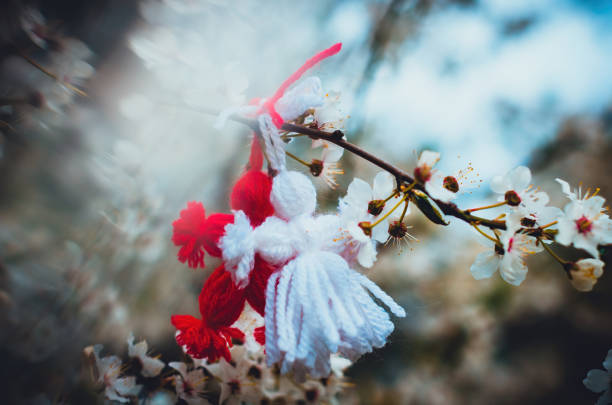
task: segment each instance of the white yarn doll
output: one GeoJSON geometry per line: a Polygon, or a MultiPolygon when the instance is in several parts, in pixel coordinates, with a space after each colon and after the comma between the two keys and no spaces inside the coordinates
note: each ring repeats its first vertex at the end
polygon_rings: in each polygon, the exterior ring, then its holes
{"type": "Polygon", "coordinates": [[[330,374],[330,354],[337,353],[354,360],[375,348],[382,347],[394,327],[387,312],[374,300],[373,296],[386,305],[395,316],[404,317],[406,312],[367,277],[351,269],[340,253],[345,250],[340,221],[337,215],[314,215],[316,204],[316,192],[311,180],[299,172],[282,170],[274,179],[270,199],[276,214],[254,230],[241,212],[235,213],[235,222],[226,227],[226,236],[220,241],[227,267],[235,269],[238,283],[248,277],[253,256],[257,253],[266,261],[282,268],[270,276],[266,292],[265,320],[266,354],[268,365],[279,363],[282,373],[292,372],[300,380],[308,373],[314,378],[325,377],[330,374]]]}

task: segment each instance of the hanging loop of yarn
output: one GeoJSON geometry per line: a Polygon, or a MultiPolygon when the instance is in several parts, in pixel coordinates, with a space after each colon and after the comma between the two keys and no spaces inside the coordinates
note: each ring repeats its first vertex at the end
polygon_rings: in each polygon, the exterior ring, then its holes
{"type": "Polygon", "coordinates": [[[254,99],[246,106],[236,106],[225,109],[218,116],[214,125],[216,129],[222,129],[230,116],[237,114],[258,116],[259,129],[266,148],[266,153],[271,169],[279,172],[286,169],[286,159],[284,147],[284,143],[280,137],[279,130],[287,119],[294,119],[308,109],[322,105],[320,80],[316,78],[308,78],[301,84],[288,91],[291,86],[301,78],[304,73],[321,61],[338,53],[342,47],[342,43],[338,43],[316,54],[305,62],[302,66],[287,78],[269,99],[254,99]]]}
{"type": "Polygon", "coordinates": [[[284,143],[280,137],[280,134],[277,128],[274,124],[272,118],[269,114],[261,114],[258,118],[260,132],[263,139],[269,164],[271,168],[277,171],[284,171],[286,167],[286,159],[284,143]]]}
{"type": "MultiPolygon", "coordinates": [[[[281,139],[279,131],[286,119],[276,109],[276,104],[283,97],[290,86],[300,79],[303,74],[321,61],[336,54],[341,50],[342,44],[338,43],[318,53],[309,59],[296,71],[285,80],[277,90],[272,97],[264,101],[261,105],[258,111],[259,115],[258,119],[260,130],[266,146],[266,150],[271,168],[277,171],[281,171],[285,170],[285,164],[286,160],[284,148],[284,144],[281,139]]],[[[308,82],[307,86],[314,90],[306,93],[315,93],[321,83],[316,79],[308,82]]],[[[310,96],[308,102],[316,104],[310,106],[302,105],[302,110],[298,115],[308,108],[319,104],[319,100],[310,96]]],[[[301,92],[293,92],[291,99],[296,98],[295,95],[301,92]]],[[[285,107],[289,104],[295,103],[279,103],[285,107]]],[[[293,110],[291,116],[296,115],[293,110]]]]}

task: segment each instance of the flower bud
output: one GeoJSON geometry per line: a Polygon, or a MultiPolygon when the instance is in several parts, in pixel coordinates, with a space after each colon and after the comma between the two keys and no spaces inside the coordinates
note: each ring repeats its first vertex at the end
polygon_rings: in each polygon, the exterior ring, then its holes
{"type": "Polygon", "coordinates": [[[598,278],[603,274],[603,270],[604,264],[601,260],[588,258],[590,259],[582,259],[568,265],[569,269],[568,274],[571,280],[572,285],[579,291],[586,292],[591,291],[596,283],[598,278]]]}
{"type": "Polygon", "coordinates": [[[370,222],[366,221],[361,221],[363,222],[359,222],[358,225],[363,231],[365,235],[370,236],[372,235],[372,227],[370,222]]]}
{"type": "Polygon", "coordinates": [[[432,174],[431,172],[431,168],[427,165],[423,165],[423,166],[416,167],[414,170],[414,175],[417,181],[421,183],[425,183],[426,182],[430,179],[432,174]]]}
{"type": "Polygon", "coordinates": [[[511,206],[517,206],[521,203],[521,199],[517,193],[513,190],[510,190],[506,192],[504,197],[507,204],[511,206]]]}
{"type": "Polygon", "coordinates": [[[503,255],[505,254],[505,250],[504,249],[500,244],[496,243],[494,246],[495,253],[499,255],[503,255]]]}
{"type": "Polygon", "coordinates": [[[313,159],[310,164],[309,166],[310,172],[314,177],[316,177],[320,176],[323,170],[323,163],[322,161],[317,159],[313,159]]]}
{"type": "Polygon", "coordinates": [[[403,222],[397,221],[393,221],[389,224],[388,231],[389,235],[394,238],[400,239],[404,237],[406,235],[408,228],[403,222]]]}
{"type": "Polygon", "coordinates": [[[446,176],[443,180],[443,187],[450,191],[456,194],[459,190],[459,185],[457,179],[453,176],[446,176]]]}
{"type": "Polygon", "coordinates": [[[531,227],[535,226],[536,222],[537,221],[533,218],[528,217],[525,217],[521,218],[520,222],[523,227],[527,227],[531,228],[531,227]]]}
{"type": "Polygon", "coordinates": [[[380,214],[384,208],[385,204],[384,200],[373,200],[368,203],[368,211],[371,215],[376,216],[380,214]]]}

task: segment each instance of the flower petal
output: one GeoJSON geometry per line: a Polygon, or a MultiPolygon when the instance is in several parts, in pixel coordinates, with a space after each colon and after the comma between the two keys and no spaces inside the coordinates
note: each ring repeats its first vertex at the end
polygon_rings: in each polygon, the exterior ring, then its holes
{"type": "Polygon", "coordinates": [[[389,236],[388,229],[389,225],[387,219],[385,219],[375,226],[373,227],[372,232],[372,238],[377,241],[381,243],[385,243],[387,240],[389,236]]]}
{"type": "Polygon", "coordinates": [[[426,166],[431,168],[432,167],[440,160],[440,153],[432,151],[426,150],[425,150],[421,152],[417,165],[419,167],[421,167],[426,166]]]}
{"type": "Polygon", "coordinates": [[[357,258],[359,264],[364,267],[369,268],[373,265],[376,259],[377,254],[376,253],[376,249],[373,242],[369,241],[360,246],[359,251],[357,258]]]}
{"type": "Polygon", "coordinates": [[[515,255],[507,253],[502,260],[500,266],[500,274],[503,280],[512,285],[519,286],[525,278],[528,271],[527,267],[521,258],[515,255]]]}
{"type": "Polygon", "coordinates": [[[607,372],[599,369],[593,369],[588,372],[586,377],[583,381],[583,384],[590,390],[597,393],[601,392],[605,390],[609,387],[609,377],[607,372]]]}
{"type": "Polygon", "coordinates": [[[350,204],[364,205],[364,210],[367,210],[367,204],[372,198],[372,190],[369,184],[363,180],[359,178],[354,178],[348,187],[346,197],[343,199],[350,204]]]}
{"type": "Polygon", "coordinates": [[[576,227],[574,223],[564,217],[558,219],[558,225],[557,223],[558,232],[556,236],[555,235],[555,240],[559,243],[567,246],[571,244],[573,239],[576,234],[576,227]]]}
{"type": "Polygon", "coordinates": [[[597,216],[602,210],[605,200],[602,196],[594,196],[583,200],[584,213],[586,217],[590,217],[589,218],[597,216]]]}
{"type": "Polygon", "coordinates": [[[380,199],[384,200],[393,192],[395,184],[393,176],[389,172],[382,171],[377,174],[374,178],[372,191],[373,199],[380,199]]]}
{"type": "Polygon", "coordinates": [[[510,188],[517,191],[521,191],[525,189],[529,186],[532,177],[530,169],[524,166],[519,166],[514,169],[508,173],[508,179],[510,184],[510,188]]]}
{"type": "Polygon", "coordinates": [[[605,368],[609,373],[612,372],[612,349],[610,349],[603,363],[603,365],[605,368]]]}
{"type": "Polygon", "coordinates": [[[487,251],[481,253],[477,256],[475,261],[471,266],[470,270],[474,278],[478,280],[489,278],[494,274],[498,267],[500,262],[499,257],[495,252],[491,251],[487,251]]]}
{"type": "Polygon", "coordinates": [[[491,190],[496,193],[503,194],[510,189],[510,185],[507,180],[507,176],[499,176],[499,175],[493,177],[490,183],[491,190]]]}
{"type": "Polygon", "coordinates": [[[569,183],[559,178],[554,179],[560,184],[562,188],[562,192],[569,198],[573,201],[576,197],[575,193],[572,192],[569,183]]]}
{"type": "Polygon", "coordinates": [[[344,149],[334,144],[328,143],[323,145],[323,150],[321,156],[321,161],[328,163],[333,163],[338,162],[343,155],[344,149]]]}
{"type": "Polygon", "coordinates": [[[612,403],[612,392],[609,388],[608,390],[604,392],[604,394],[600,396],[598,400],[595,404],[596,405],[606,405],[610,403],[612,403]]]}
{"type": "Polygon", "coordinates": [[[591,238],[587,238],[582,234],[578,234],[573,238],[573,243],[576,248],[585,250],[595,258],[599,258],[599,252],[597,248],[597,242],[591,238]]]}

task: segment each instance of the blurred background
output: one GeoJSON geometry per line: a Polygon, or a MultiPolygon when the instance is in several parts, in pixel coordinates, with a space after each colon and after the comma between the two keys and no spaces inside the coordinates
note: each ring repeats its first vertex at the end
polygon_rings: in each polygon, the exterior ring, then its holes
{"type": "MultiPolygon", "coordinates": [[[[340,93],[347,139],[409,171],[415,164],[416,152],[428,147],[442,152],[441,168],[451,173],[471,167],[475,187],[457,202],[466,209],[491,200],[486,181],[519,164],[529,165],[534,174],[534,183],[550,194],[554,205],[565,205],[555,177],[601,189],[601,195],[612,198],[612,3],[605,0],[431,0],[264,2],[254,0],[36,1],[4,0],[0,10],[0,388],[4,403],[94,403],[103,399],[82,366],[82,348],[101,342],[113,353],[125,353],[125,337],[132,331],[169,362],[181,357],[169,319],[172,313],[197,313],[197,297],[203,281],[217,263],[207,259],[207,269],[194,271],[179,263],[170,239],[171,224],[187,201],[201,200],[209,212],[228,211],[228,191],[240,174],[248,155],[248,129],[230,122],[221,132],[213,128],[214,119],[201,111],[244,104],[253,97],[266,97],[312,54],[341,40],[343,51],[314,69],[328,92],[340,93]]],[[[476,282],[468,270],[476,255],[484,249],[471,227],[456,221],[444,229],[428,223],[416,211],[409,218],[418,242],[380,249],[378,263],[366,273],[408,310],[386,347],[362,358],[346,372],[353,385],[343,392],[342,403],[383,404],[594,404],[597,396],[581,384],[588,370],[598,368],[612,344],[612,277],[605,273],[590,294],[574,291],[561,268],[544,253],[529,260],[529,276],[519,288],[506,284],[497,276],[476,282]]],[[[371,181],[376,169],[346,153],[341,162],[345,172],[334,191],[316,178],[321,212],[332,212],[354,176],[371,181]]],[[[309,141],[294,140],[289,149],[310,158],[309,141]]],[[[575,251],[557,248],[562,254],[575,255],[575,251]]]]}

